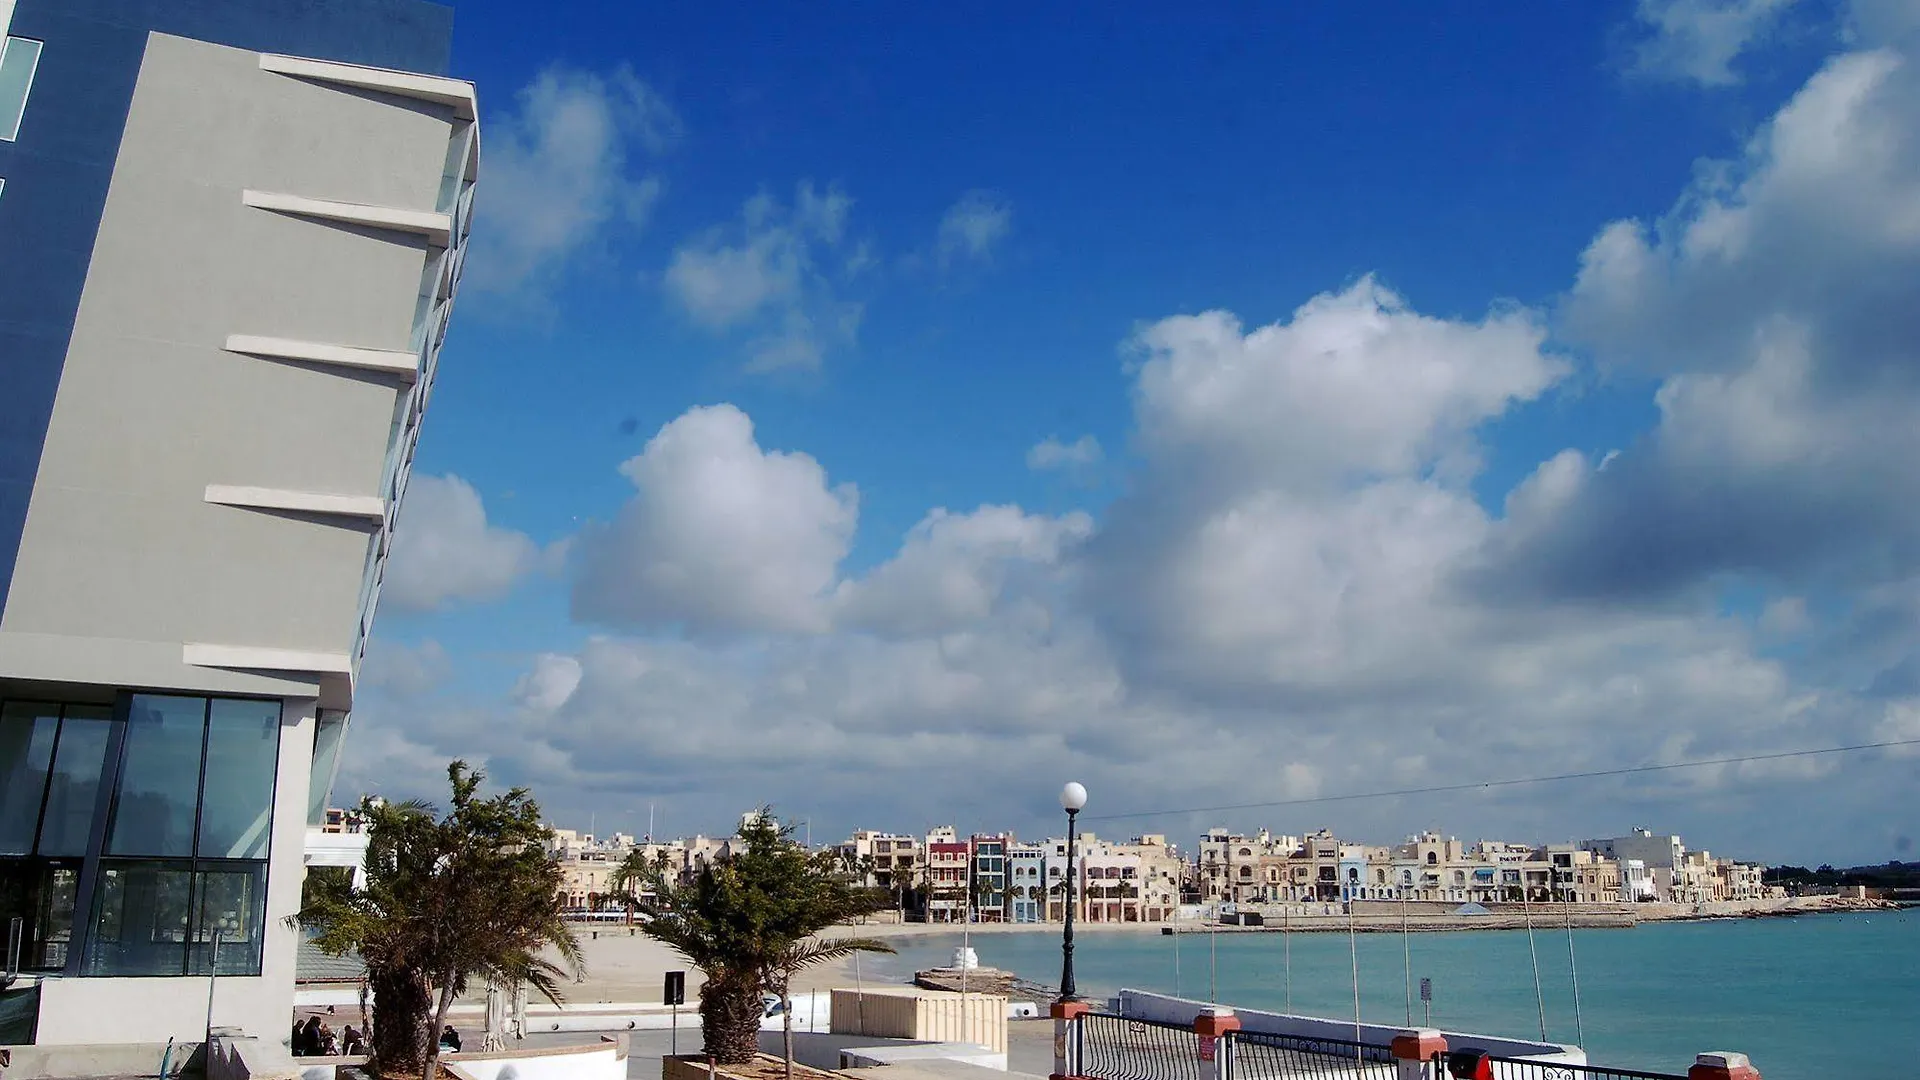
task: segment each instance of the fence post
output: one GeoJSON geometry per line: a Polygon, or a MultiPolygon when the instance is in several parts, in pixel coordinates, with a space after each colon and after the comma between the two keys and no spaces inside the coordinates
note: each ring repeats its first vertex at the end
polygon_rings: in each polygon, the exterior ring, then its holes
{"type": "Polygon", "coordinates": [[[1241,1021],[1230,1008],[1210,1007],[1195,1017],[1194,1029],[1198,1037],[1200,1065],[1200,1080],[1231,1080],[1231,1033],[1241,1028],[1241,1021]]]}
{"type": "Polygon", "coordinates": [[[1081,1076],[1080,1040],[1075,1037],[1083,1015],[1091,1010],[1091,1004],[1084,1001],[1054,1001],[1050,1010],[1054,1023],[1054,1071],[1049,1080],[1068,1080],[1081,1076]]]}
{"type": "Polygon", "coordinates": [[[1745,1053],[1719,1051],[1698,1054],[1688,1073],[1688,1080],[1761,1080],[1761,1074],[1753,1067],[1745,1053]]]}
{"type": "Polygon", "coordinates": [[[1440,1030],[1428,1028],[1402,1030],[1391,1040],[1390,1047],[1397,1064],[1397,1080],[1425,1080],[1427,1073],[1426,1066],[1447,1050],[1449,1044],[1440,1030]]]}

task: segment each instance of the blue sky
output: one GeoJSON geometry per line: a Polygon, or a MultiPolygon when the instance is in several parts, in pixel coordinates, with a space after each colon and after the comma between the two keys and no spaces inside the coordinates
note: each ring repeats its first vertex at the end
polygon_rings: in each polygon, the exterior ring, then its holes
{"type": "MultiPolygon", "coordinates": [[[[1080,775],[1112,812],[1216,805],[1920,736],[1920,533],[1912,517],[1913,321],[1920,163],[1911,129],[1914,5],[1904,0],[1649,0],[1636,4],[1534,5],[1489,20],[1426,7],[1243,6],[1193,14],[1041,6],[1018,17],[869,5],[668,9],[582,2],[535,21],[508,4],[456,4],[455,73],[479,85],[484,139],[476,237],[389,575],[343,786],[431,791],[436,764],[462,754],[535,791],[568,820],[594,811],[627,829],[645,804],[674,806],[666,831],[714,829],[761,800],[827,828],[1043,827],[1058,780],[1080,775]]],[[[1423,827],[1540,839],[1663,824],[1755,858],[1885,858],[1909,851],[1920,822],[1892,802],[1920,761],[1895,750],[1545,793],[1236,813],[1227,823],[1299,832],[1327,824],[1378,840],[1423,827]]],[[[1186,835],[1220,814],[1113,821],[1186,835]]]]}

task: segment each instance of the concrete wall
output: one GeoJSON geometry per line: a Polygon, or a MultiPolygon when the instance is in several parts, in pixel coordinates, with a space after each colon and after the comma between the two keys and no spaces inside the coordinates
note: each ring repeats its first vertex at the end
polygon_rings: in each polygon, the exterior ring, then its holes
{"type": "MultiPolygon", "coordinates": [[[[17,635],[33,635],[42,649],[63,642],[80,663],[97,635],[152,644],[155,664],[171,656],[179,678],[158,685],[194,687],[201,672],[180,662],[182,643],[192,642],[346,654],[353,648],[372,527],[350,520],[216,505],[204,500],[209,483],[379,497],[402,385],[394,378],[226,352],[228,334],[256,334],[359,347],[407,350],[429,251],[422,238],[306,219],[244,205],[243,189],[433,210],[454,125],[451,107],[360,93],[260,70],[257,53],[152,34],[131,105],[47,435],[0,631],[0,674],[17,635]]],[[[104,663],[89,681],[125,681],[104,663]]]]}
{"type": "Polygon", "coordinates": [[[604,1040],[597,1046],[570,1047],[536,1051],[512,1051],[500,1053],[464,1053],[441,1060],[448,1072],[461,1080],[627,1080],[627,1063],[625,1050],[616,1041],[604,1040]]]}
{"type": "Polygon", "coordinates": [[[0,143],[0,173],[9,183],[0,204],[0,299],[0,384],[7,387],[8,426],[0,444],[0,609],[4,607],[37,467],[116,154],[150,30],[236,46],[432,74],[447,72],[453,13],[445,5],[410,0],[183,0],[18,0],[9,32],[46,42],[18,141],[0,143]]]}

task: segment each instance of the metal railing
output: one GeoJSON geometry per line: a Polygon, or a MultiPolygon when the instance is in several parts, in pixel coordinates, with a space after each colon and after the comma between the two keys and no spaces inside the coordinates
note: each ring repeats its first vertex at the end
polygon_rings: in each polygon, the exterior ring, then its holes
{"type": "Polygon", "coordinates": [[[1331,1038],[1296,1036],[1238,1031],[1230,1035],[1229,1060],[1231,1080],[1380,1080],[1396,1080],[1399,1074],[1395,1057],[1388,1046],[1331,1038]]]}
{"type": "Polygon", "coordinates": [[[1436,1078],[1487,1076],[1495,1080],[1687,1080],[1684,1074],[1645,1071],[1580,1064],[1555,1063],[1521,1058],[1500,1057],[1463,1047],[1434,1055],[1432,1072],[1436,1078]],[[1475,1067],[1482,1062],[1487,1066],[1483,1071],[1475,1067]]]}
{"type": "Polygon", "coordinates": [[[1191,1026],[1090,1012],[1080,1017],[1076,1025],[1081,1075],[1102,1080],[1202,1080],[1201,1039],[1191,1026]]]}

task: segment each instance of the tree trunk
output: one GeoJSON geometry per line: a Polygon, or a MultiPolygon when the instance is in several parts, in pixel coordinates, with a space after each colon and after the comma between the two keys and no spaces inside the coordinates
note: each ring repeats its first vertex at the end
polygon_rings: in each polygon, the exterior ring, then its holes
{"type": "Polygon", "coordinates": [[[423,980],[415,972],[369,966],[367,982],[372,996],[371,1031],[368,1043],[379,1072],[411,1072],[421,1064],[422,1037],[431,1007],[429,992],[423,980]]]}
{"type": "Polygon", "coordinates": [[[448,977],[443,980],[432,1022],[427,1027],[427,1038],[424,1045],[425,1059],[422,1076],[424,1080],[435,1080],[440,1052],[440,1038],[453,997],[453,979],[448,977]]]}
{"type": "Polygon", "coordinates": [[[728,971],[721,973],[710,973],[700,992],[702,1032],[705,1052],[721,1065],[739,1065],[749,1063],[757,1052],[757,1037],[764,1011],[761,1001],[761,982],[757,972],[728,971]]]}
{"type": "Polygon", "coordinates": [[[791,1007],[787,981],[783,978],[780,985],[780,997],[783,1021],[783,1062],[784,1080],[792,1080],[794,1055],[793,1050],[793,1037],[791,1007]]]}

